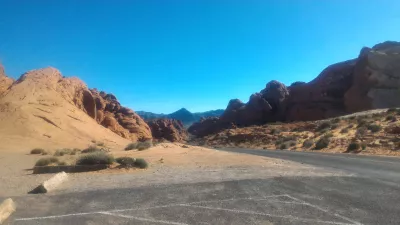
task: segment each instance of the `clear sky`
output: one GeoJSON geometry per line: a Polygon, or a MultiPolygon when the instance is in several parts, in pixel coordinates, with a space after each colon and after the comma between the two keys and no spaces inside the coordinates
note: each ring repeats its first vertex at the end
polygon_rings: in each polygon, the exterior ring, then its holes
{"type": "Polygon", "coordinates": [[[187,0],[33,0],[0,0],[0,61],[5,65],[7,74],[15,78],[28,70],[49,66],[57,67],[65,76],[78,76],[90,86],[115,94],[122,104],[137,110],[144,110],[159,113],[169,113],[183,107],[195,112],[221,108],[225,108],[230,99],[238,98],[246,102],[251,94],[264,88],[268,81],[275,79],[289,85],[295,81],[309,81],[315,77],[328,65],[356,57],[363,46],[370,46],[386,40],[400,40],[400,0],[187,0]]]}

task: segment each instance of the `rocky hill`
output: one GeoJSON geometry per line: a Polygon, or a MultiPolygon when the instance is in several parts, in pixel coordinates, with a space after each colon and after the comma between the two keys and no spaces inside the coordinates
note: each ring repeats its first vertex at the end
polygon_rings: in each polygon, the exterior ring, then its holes
{"type": "Polygon", "coordinates": [[[149,112],[141,111],[137,111],[138,115],[140,115],[145,121],[149,121],[155,119],[163,118],[168,119],[174,119],[182,121],[183,125],[186,127],[188,127],[194,123],[200,121],[201,118],[216,117],[220,116],[225,111],[220,109],[218,110],[213,110],[204,112],[192,113],[186,109],[184,108],[170,114],[158,114],[149,112]]]}
{"type": "Polygon", "coordinates": [[[16,150],[25,150],[35,147],[85,147],[93,140],[103,141],[108,145],[124,146],[131,141],[152,139],[151,131],[148,125],[133,111],[120,105],[115,96],[94,90],[89,90],[85,84],[77,78],[64,78],[57,69],[47,68],[29,71],[21,76],[16,82],[5,75],[2,65],[0,71],[0,137],[1,149],[16,150]]]}
{"type": "Polygon", "coordinates": [[[163,139],[172,142],[183,142],[187,141],[188,137],[188,134],[181,121],[180,120],[172,119],[164,119],[160,118],[162,119],[155,119],[148,122],[148,124],[152,132],[153,138],[157,140],[163,141],[163,139]]]}
{"type": "Polygon", "coordinates": [[[370,48],[364,47],[357,58],[331,65],[321,72],[315,79],[308,83],[296,82],[288,87],[277,81],[270,81],[263,90],[250,96],[249,102],[244,103],[237,99],[231,100],[223,114],[218,118],[208,118],[194,124],[189,128],[189,132],[198,136],[203,136],[218,132],[224,129],[254,125],[259,125],[271,122],[281,121],[285,122],[292,121],[307,121],[323,119],[371,109],[388,108],[400,106],[400,42],[385,42],[370,48]]]}

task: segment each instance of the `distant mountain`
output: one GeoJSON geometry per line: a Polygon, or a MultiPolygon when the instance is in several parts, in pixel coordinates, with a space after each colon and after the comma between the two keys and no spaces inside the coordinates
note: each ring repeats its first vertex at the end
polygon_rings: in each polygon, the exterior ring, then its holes
{"type": "Polygon", "coordinates": [[[205,118],[210,117],[219,117],[224,111],[222,109],[196,113],[192,113],[186,109],[182,108],[177,111],[170,114],[158,114],[149,112],[141,111],[137,111],[137,114],[142,117],[145,121],[147,121],[159,118],[163,118],[176,119],[182,121],[182,122],[186,128],[195,122],[201,121],[200,120],[200,118],[205,117],[205,118]]]}

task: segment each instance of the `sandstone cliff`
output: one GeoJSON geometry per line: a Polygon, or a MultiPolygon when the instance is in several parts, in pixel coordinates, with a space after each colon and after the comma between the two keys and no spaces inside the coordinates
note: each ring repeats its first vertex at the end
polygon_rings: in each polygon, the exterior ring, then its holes
{"type": "Polygon", "coordinates": [[[267,84],[265,89],[252,95],[246,104],[237,99],[231,100],[222,116],[218,119],[210,118],[194,124],[189,128],[189,132],[198,136],[202,136],[235,126],[242,127],[278,121],[303,121],[323,119],[370,109],[385,108],[400,106],[400,42],[385,42],[370,48],[362,48],[358,58],[331,65],[321,72],[315,79],[308,83],[296,82],[288,87],[277,81],[272,81],[267,84]]]}
{"type": "Polygon", "coordinates": [[[149,127],[150,127],[152,132],[153,138],[158,139],[164,139],[173,142],[183,142],[187,140],[188,136],[187,132],[183,125],[183,124],[180,120],[172,119],[155,119],[157,120],[152,120],[148,122],[149,127]]]}

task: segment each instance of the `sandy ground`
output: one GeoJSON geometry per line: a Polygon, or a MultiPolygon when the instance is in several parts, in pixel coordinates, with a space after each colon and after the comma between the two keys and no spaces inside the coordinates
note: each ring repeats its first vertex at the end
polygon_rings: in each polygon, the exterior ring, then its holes
{"type": "MultiPolygon", "coordinates": [[[[112,169],[94,172],[71,174],[68,182],[59,189],[56,193],[102,189],[123,188],[170,183],[190,183],[244,179],[259,178],[266,178],[276,176],[289,176],[304,175],[313,176],[336,175],[331,171],[324,171],[318,168],[307,166],[297,163],[264,157],[233,153],[224,152],[213,149],[208,149],[203,147],[191,146],[188,148],[181,148],[182,144],[174,144],[162,144],[144,151],[132,151],[114,150],[110,153],[116,157],[123,156],[128,156],[146,159],[150,165],[149,169],[112,169]]],[[[26,153],[14,152],[1,152],[0,157],[4,165],[0,171],[0,197],[5,197],[25,195],[30,190],[53,175],[50,174],[33,175],[31,169],[36,160],[44,156],[30,155],[26,153]]]]}

